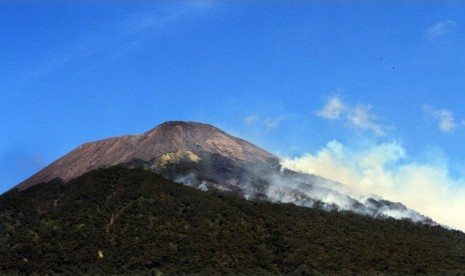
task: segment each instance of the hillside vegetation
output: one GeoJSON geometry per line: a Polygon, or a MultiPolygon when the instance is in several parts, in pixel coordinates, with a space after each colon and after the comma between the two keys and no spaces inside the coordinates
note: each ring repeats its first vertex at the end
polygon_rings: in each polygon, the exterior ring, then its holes
{"type": "Polygon", "coordinates": [[[465,236],[462,232],[389,219],[375,219],[351,213],[329,212],[286,204],[276,204],[260,201],[247,201],[225,193],[204,192],[172,182],[156,174],[140,169],[129,169],[119,166],[90,172],[67,183],[57,180],[34,186],[23,192],[13,191],[0,196],[0,274],[92,273],[109,274],[149,273],[158,274],[194,273],[295,274],[301,273],[322,274],[332,273],[345,274],[415,274],[419,273],[454,274],[465,272],[465,236]]]}

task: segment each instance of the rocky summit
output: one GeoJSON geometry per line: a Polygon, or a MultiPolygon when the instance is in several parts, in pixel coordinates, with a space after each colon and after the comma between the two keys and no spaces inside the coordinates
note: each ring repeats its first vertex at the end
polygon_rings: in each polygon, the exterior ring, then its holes
{"type": "Polygon", "coordinates": [[[36,184],[58,178],[67,181],[94,169],[107,167],[118,164],[147,162],[153,169],[162,168],[172,164],[183,162],[191,162],[195,163],[209,159],[213,156],[218,156],[246,164],[262,164],[270,161],[277,163],[278,158],[244,140],[231,136],[217,128],[207,124],[188,122],[173,121],[164,123],[145,133],[138,135],[127,135],[84,144],[78,147],[17,186],[20,191],[36,184]]]}

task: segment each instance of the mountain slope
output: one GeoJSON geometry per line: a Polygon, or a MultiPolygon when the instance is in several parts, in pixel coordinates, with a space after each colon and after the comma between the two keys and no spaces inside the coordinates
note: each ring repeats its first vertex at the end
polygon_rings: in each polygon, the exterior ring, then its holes
{"type": "Polygon", "coordinates": [[[171,180],[204,190],[211,189],[230,192],[248,199],[263,199],[275,202],[291,203],[307,207],[321,207],[327,210],[348,210],[376,217],[390,216],[399,219],[407,218],[417,222],[434,225],[434,221],[429,218],[409,209],[405,205],[378,198],[359,195],[343,185],[314,175],[303,174],[286,169],[281,166],[277,157],[244,140],[232,136],[215,127],[206,124],[174,121],[164,123],[153,129],[140,135],[125,136],[107,139],[82,145],[51,164],[17,186],[16,190],[24,190],[37,184],[57,178],[65,182],[92,170],[122,164],[130,168],[139,167],[158,173],[171,180]]]}
{"type": "Polygon", "coordinates": [[[276,157],[244,140],[232,136],[210,125],[198,123],[173,121],[164,123],[149,131],[140,135],[127,135],[84,144],[54,162],[30,178],[19,184],[16,188],[22,190],[39,183],[48,181],[57,178],[67,181],[93,169],[137,161],[150,162],[157,166],[162,166],[184,160],[196,162],[206,155],[216,155],[233,160],[249,163],[263,163],[269,160],[278,161],[276,157]]]}
{"type": "Polygon", "coordinates": [[[289,204],[275,204],[264,201],[243,200],[233,195],[211,191],[205,192],[174,183],[151,171],[116,166],[87,173],[66,183],[57,180],[36,185],[24,191],[12,191],[0,197],[0,271],[5,274],[56,273],[99,274],[169,273],[211,273],[281,274],[285,273],[342,274],[358,273],[377,274],[452,274],[465,271],[465,235],[461,232],[447,230],[441,227],[416,224],[406,220],[376,219],[348,212],[329,212],[314,208],[304,208],[289,204]]]}

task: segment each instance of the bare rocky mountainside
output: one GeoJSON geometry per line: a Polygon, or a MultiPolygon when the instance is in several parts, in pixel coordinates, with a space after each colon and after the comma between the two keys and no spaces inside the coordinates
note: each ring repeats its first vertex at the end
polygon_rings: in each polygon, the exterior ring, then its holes
{"type": "Polygon", "coordinates": [[[182,162],[205,163],[206,159],[213,156],[219,156],[245,164],[263,164],[269,161],[278,164],[278,158],[244,140],[229,135],[217,128],[206,124],[185,122],[166,122],[147,132],[140,135],[127,135],[84,144],[67,154],[17,186],[18,189],[22,190],[39,183],[44,182],[57,178],[67,181],[94,169],[108,167],[113,165],[138,162],[149,162],[152,169],[158,169],[182,162]]]}
{"type": "Polygon", "coordinates": [[[210,189],[231,192],[247,199],[262,199],[274,202],[293,203],[300,206],[322,208],[328,210],[347,210],[376,217],[392,217],[398,219],[410,219],[416,222],[434,225],[432,220],[406,207],[400,203],[396,203],[373,196],[357,195],[344,185],[313,175],[304,174],[286,169],[281,166],[279,158],[242,139],[234,137],[211,125],[191,122],[172,121],[164,123],[143,134],[122,136],[84,144],[75,149],[18,185],[14,189],[21,191],[40,183],[45,183],[57,178],[66,182],[93,170],[118,165],[124,165],[130,168],[139,167],[158,173],[167,178],[205,191],[210,189]]]}

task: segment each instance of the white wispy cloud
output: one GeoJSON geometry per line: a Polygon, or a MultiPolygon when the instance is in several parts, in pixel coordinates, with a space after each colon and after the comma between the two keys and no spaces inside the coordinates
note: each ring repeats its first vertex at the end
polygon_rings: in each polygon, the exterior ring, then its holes
{"type": "Polygon", "coordinates": [[[183,20],[195,17],[203,16],[209,12],[215,5],[215,1],[199,0],[194,1],[174,1],[167,4],[160,5],[152,10],[131,14],[124,20],[123,25],[124,30],[128,33],[134,33],[146,30],[160,30],[183,20]]]}
{"type": "Polygon", "coordinates": [[[248,115],[244,120],[246,124],[250,126],[256,124],[258,124],[264,126],[269,130],[277,128],[282,120],[284,120],[283,116],[272,118],[274,117],[270,117],[262,118],[256,115],[248,115]]]}
{"type": "Polygon", "coordinates": [[[246,117],[245,120],[245,121],[247,125],[251,125],[255,123],[259,120],[259,117],[256,115],[250,115],[246,117]]]}
{"type": "Polygon", "coordinates": [[[465,217],[462,212],[465,208],[465,177],[452,177],[446,159],[437,158],[436,154],[433,159],[422,162],[411,161],[405,148],[399,142],[393,141],[368,145],[363,149],[347,146],[337,141],[330,141],[326,146],[314,153],[307,153],[295,158],[283,158],[283,165],[294,170],[315,174],[337,181],[346,185],[358,192],[367,195],[374,194],[395,202],[401,202],[408,207],[432,218],[440,223],[465,231],[465,217]]]}
{"type": "Polygon", "coordinates": [[[372,106],[368,105],[361,105],[355,107],[351,109],[347,115],[347,120],[354,126],[358,128],[369,130],[373,131],[376,135],[381,135],[379,136],[385,135],[383,128],[379,125],[375,123],[376,116],[371,113],[372,106]]]}
{"type": "Polygon", "coordinates": [[[447,21],[438,22],[427,29],[427,34],[429,38],[436,38],[447,34],[454,30],[454,29],[458,27],[456,22],[451,20],[447,20],[447,21]]]}
{"type": "Polygon", "coordinates": [[[74,62],[86,59],[98,60],[99,58],[110,59],[123,56],[151,39],[153,34],[172,28],[177,24],[186,22],[188,20],[198,18],[209,14],[216,6],[218,2],[211,0],[190,0],[186,1],[177,1],[156,3],[149,9],[145,11],[127,14],[115,19],[111,24],[107,24],[100,26],[96,26],[96,29],[104,28],[102,32],[82,38],[78,41],[70,41],[63,50],[54,52],[54,56],[46,57],[43,62],[36,64],[27,69],[25,75],[28,81],[33,80],[50,75],[70,66],[74,62]]]}
{"type": "Polygon", "coordinates": [[[321,110],[316,112],[317,116],[329,120],[343,120],[349,125],[359,129],[368,130],[372,131],[375,134],[380,136],[385,135],[384,127],[376,123],[376,116],[372,112],[372,105],[362,105],[352,106],[343,102],[338,96],[334,96],[329,98],[326,103],[321,110]]]}
{"type": "Polygon", "coordinates": [[[330,98],[322,109],[317,112],[317,115],[323,118],[333,120],[339,119],[342,113],[345,112],[347,108],[340,98],[336,96],[330,98]]]}
{"type": "Polygon", "coordinates": [[[463,123],[457,123],[453,114],[450,110],[446,109],[436,109],[432,106],[424,105],[423,108],[425,112],[438,121],[438,128],[443,132],[449,133],[454,131],[458,127],[463,125],[463,123]]]}
{"type": "Polygon", "coordinates": [[[276,118],[265,118],[263,122],[265,126],[269,129],[274,129],[278,127],[280,123],[284,118],[283,117],[280,117],[276,118]]]}

